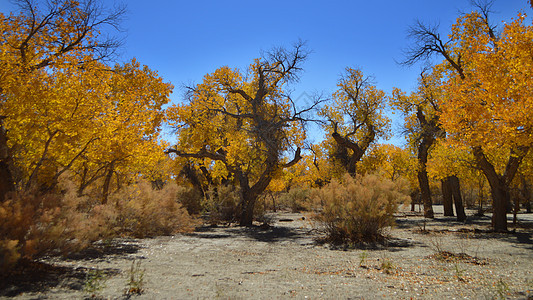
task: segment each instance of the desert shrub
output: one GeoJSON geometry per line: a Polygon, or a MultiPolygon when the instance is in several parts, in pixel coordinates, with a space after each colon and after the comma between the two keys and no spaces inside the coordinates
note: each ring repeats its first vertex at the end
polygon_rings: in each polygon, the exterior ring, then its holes
{"type": "Polygon", "coordinates": [[[162,235],[191,230],[196,224],[178,201],[184,194],[182,189],[175,184],[167,184],[160,190],[153,190],[149,182],[142,181],[134,185],[130,185],[111,195],[107,204],[102,204],[94,197],[78,195],[75,185],[65,177],[61,177],[58,191],[43,194],[38,192],[16,192],[0,204],[0,272],[10,270],[20,259],[34,260],[45,255],[56,255],[67,254],[81,250],[97,240],[113,238],[119,235],[138,237],[162,235]]]}
{"type": "Polygon", "coordinates": [[[232,222],[239,219],[239,213],[240,193],[234,186],[228,185],[220,185],[215,187],[211,187],[206,194],[203,206],[209,217],[209,222],[213,223],[222,222],[232,222]]]}
{"type": "Polygon", "coordinates": [[[187,211],[191,215],[196,215],[202,213],[202,206],[203,198],[201,194],[198,190],[191,187],[178,186],[177,195],[178,200],[187,211]]]}
{"type": "Polygon", "coordinates": [[[196,224],[194,220],[181,205],[178,200],[180,189],[176,184],[167,184],[160,190],[154,190],[149,182],[145,181],[140,181],[137,183],[126,187],[112,194],[109,203],[113,206],[100,208],[99,214],[104,215],[113,215],[109,211],[115,211],[116,216],[114,222],[115,227],[121,234],[136,237],[141,237],[173,234],[174,233],[191,231],[196,224]]]}
{"type": "Polygon", "coordinates": [[[310,195],[311,195],[311,190],[306,188],[295,187],[290,189],[289,192],[281,194],[278,200],[280,207],[287,208],[294,212],[298,212],[307,210],[309,206],[308,204],[310,195]]]}
{"type": "Polygon", "coordinates": [[[345,243],[349,244],[365,242],[381,242],[384,238],[383,230],[394,223],[393,214],[400,203],[407,203],[408,197],[400,185],[377,175],[358,176],[354,178],[346,174],[341,181],[334,180],[326,186],[315,191],[312,196],[317,208],[316,220],[326,228],[328,242],[337,243],[345,243]]]}
{"type": "Polygon", "coordinates": [[[7,270],[16,264],[19,259],[32,260],[48,254],[65,254],[81,250],[91,242],[100,237],[99,227],[94,227],[94,223],[89,214],[80,212],[77,208],[82,198],[74,197],[69,193],[64,194],[54,193],[43,194],[36,192],[20,192],[12,194],[6,201],[0,203],[0,270],[7,270]]]}

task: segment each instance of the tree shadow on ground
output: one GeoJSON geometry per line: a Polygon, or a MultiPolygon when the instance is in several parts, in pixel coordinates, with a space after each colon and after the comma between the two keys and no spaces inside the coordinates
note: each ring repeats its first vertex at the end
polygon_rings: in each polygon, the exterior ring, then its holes
{"type": "MultiPolygon", "coordinates": [[[[14,297],[24,293],[37,293],[46,292],[57,287],[78,291],[82,291],[87,281],[87,276],[92,269],[88,268],[80,267],[59,266],[52,263],[41,261],[33,261],[21,260],[15,268],[10,272],[6,274],[0,274],[0,297],[14,297]]],[[[113,241],[109,243],[96,243],[80,252],[72,254],[63,259],[74,261],[84,260],[104,259],[109,256],[123,256],[137,252],[140,248],[138,245],[122,241],[113,241]]],[[[104,277],[111,277],[119,274],[121,270],[109,268],[99,270],[104,277]]]]}
{"type": "Polygon", "coordinates": [[[491,228],[491,218],[488,216],[468,216],[466,222],[458,222],[455,217],[437,216],[432,219],[426,219],[422,217],[401,217],[396,219],[396,227],[401,229],[408,230],[421,234],[450,234],[467,235],[469,239],[476,239],[499,240],[514,244],[513,246],[527,250],[533,250],[533,221],[526,219],[520,219],[516,225],[512,225],[512,217],[508,217],[510,230],[507,233],[493,232],[491,228]]]}
{"type": "Polygon", "coordinates": [[[194,233],[187,234],[188,236],[206,239],[242,238],[243,237],[247,237],[260,242],[275,243],[290,241],[294,241],[298,239],[313,239],[309,233],[310,229],[305,229],[274,225],[276,226],[254,226],[250,227],[230,226],[221,227],[215,226],[209,226],[197,228],[194,233]]]}
{"type": "MultiPolygon", "coordinates": [[[[73,268],[75,267],[58,266],[41,262],[26,261],[19,264],[16,269],[8,274],[0,275],[0,297],[15,297],[23,293],[43,293],[57,287],[79,291],[83,290],[89,273],[91,269],[81,267],[73,268]]],[[[107,277],[118,275],[120,271],[116,269],[101,269],[102,276],[107,277]]]]}
{"type": "Polygon", "coordinates": [[[287,219],[280,219],[272,225],[266,226],[241,227],[235,226],[224,227],[212,226],[199,227],[194,233],[188,234],[188,236],[204,239],[220,239],[249,238],[254,241],[275,244],[294,243],[303,246],[314,246],[327,244],[331,250],[340,250],[344,251],[355,250],[373,250],[402,251],[419,244],[415,241],[391,237],[387,237],[382,241],[374,243],[341,244],[335,245],[330,243],[324,238],[325,234],[315,229],[306,228],[301,226],[298,219],[294,221],[287,219]]]}
{"type": "Polygon", "coordinates": [[[111,241],[105,242],[100,241],[81,251],[66,256],[67,259],[76,260],[88,260],[101,259],[111,255],[116,256],[125,256],[131,254],[137,253],[141,247],[136,243],[131,240],[123,239],[116,239],[111,241]]]}

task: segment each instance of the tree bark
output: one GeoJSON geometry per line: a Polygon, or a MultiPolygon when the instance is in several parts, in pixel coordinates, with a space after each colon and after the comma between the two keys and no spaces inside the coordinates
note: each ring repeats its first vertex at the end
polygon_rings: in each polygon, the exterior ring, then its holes
{"type": "Polygon", "coordinates": [[[418,172],[418,179],[420,187],[421,193],[421,199],[424,206],[424,217],[429,218],[434,218],[434,212],[432,206],[431,191],[430,193],[429,181],[427,176],[427,172],[424,167],[424,170],[418,172]]]}
{"type": "Polygon", "coordinates": [[[524,202],[525,208],[527,213],[531,213],[531,192],[528,184],[524,175],[521,176],[522,184],[522,193],[525,203],[524,202]]]}
{"type": "Polygon", "coordinates": [[[417,189],[416,189],[410,193],[411,203],[411,211],[414,212],[415,210],[415,205],[419,203],[419,196],[420,192],[417,187],[417,189]]]}
{"type": "Polygon", "coordinates": [[[431,192],[430,190],[426,167],[427,163],[429,149],[433,143],[435,139],[432,137],[424,136],[418,148],[418,153],[419,169],[417,175],[421,193],[421,200],[424,206],[424,217],[429,218],[434,218],[434,212],[432,206],[431,192]]]}
{"type": "Polygon", "coordinates": [[[453,194],[452,196],[450,177],[447,177],[443,179],[442,178],[441,183],[442,198],[444,211],[444,216],[454,216],[453,207],[453,194]]]}
{"type": "Polygon", "coordinates": [[[112,161],[108,167],[104,181],[103,188],[101,204],[107,204],[108,200],[109,193],[109,189],[112,176],[114,172],[114,163],[116,162],[112,161]]]}
{"type": "Polygon", "coordinates": [[[4,201],[9,193],[15,190],[14,182],[10,168],[11,162],[11,157],[10,150],[7,143],[7,132],[3,125],[3,117],[0,116],[0,201],[4,201]]]}
{"type": "Polygon", "coordinates": [[[493,165],[489,162],[480,146],[473,148],[473,152],[478,164],[488,181],[491,189],[493,214],[492,215],[492,226],[494,231],[501,232],[507,232],[508,230],[507,217],[508,205],[510,198],[509,185],[523,157],[515,156],[511,153],[505,172],[503,176],[498,175],[493,165]]]}
{"type": "Polygon", "coordinates": [[[456,175],[454,175],[449,177],[450,186],[451,188],[451,192],[453,196],[457,218],[458,221],[463,222],[466,220],[466,216],[463,204],[463,200],[461,194],[460,182],[456,175]]]}

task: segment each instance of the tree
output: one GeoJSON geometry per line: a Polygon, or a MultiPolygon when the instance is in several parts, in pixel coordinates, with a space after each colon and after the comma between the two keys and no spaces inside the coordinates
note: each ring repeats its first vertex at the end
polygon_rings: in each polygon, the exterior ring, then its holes
{"type": "Polygon", "coordinates": [[[354,177],[356,173],[356,166],[367,150],[378,138],[386,136],[389,130],[390,125],[390,121],[383,113],[386,97],[385,93],[372,85],[371,78],[364,76],[362,71],[358,69],[346,68],[345,72],[340,79],[337,85],[338,89],[333,95],[333,105],[325,106],[320,113],[326,119],[329,124],[325,125],[325,129],[334,141],[336,146],[331,156],[344,167],[345,171],[354,177]]]}
{"type": "Polygon", "coordinates": [[[291,167],[302,158],[300,148],[305,137],[304,124],[307,115],[318,103],[299,111],[290,97],[285,94],[285,89],[288,84],[297,80],[308,53],[304,44],[299,42],[290,51],[283,48],[274,49],[252,63],[246,73],[227,67],[221,67],[214,72],[205,76],[203,82],[189,89],[187,104],[175,105],[168,109],[170,123],[176,128],[180,143],[166,151],[181,157],[188,158],[201,162],[215,176],[234,178],[240,190],[240,226],[252,226],[254,207],[257,199],[268,186],[278,169],[291,167]],[[298,147],[294,151],[293,158],[288,162],[283,155],[294,146],[298,147]]]}
{"type": "Polygon", "coordinates": [[[404,114],[406,118],[405,126],[410,144],[415,148],[418,162],[417,173],[417,178],[421,194],[421,199],[424,206],[424,217],[433,219],[434,215],[432,205],[431,193],[427,171],[428,157],[431,149],[435,143],[437,138],[445,134],[439,123],[439,113],[442,100],[442,88],[440,82],[441,79],[438,71],[428,72],[422,72],[419,79],[419,83],[417,91],[408,96],[399,89],[394,89],[390,104],[404,114]]]}
{"type": "Polygon", "coordinates": [[[98,2],[89,0],[80,2],[68,1],[55,1],[41,6],[32,1],[17,1],[22,10],[21,15],[2,18],[2,24],[5,33],[1,45],[2,60],[7,70],[0,79],[1,94],[0,115],[5,116],[3,124],[9,135],[5,142],[9,152],[10,165],[7,170],[16,170],[12,183],[16,183],[18,189],[35,189],[44,192],[54,189],[60,176],[69,172],[79,186],[78,192],[81,196],[88,185],[102,183],[101,202],[106,203],[113,176],[130,177],[140,175],[163,157],[159,137],[160,125],[164,116],[162,106],[168,102],[172,86],[164,82],[156,73],[134,59],[127,63],[111,65],[106,62],[118,45],[118,41],[99,37],[98,30],[107,25],[117,26],[122,10],[107,12],[98,2]]]}
{"type": "Polygon", "coordinates": [[[523,159],[532,145],[532,121],[531,110],[523,108],[531,106],[531,74],[529,50],[533,44],[532,27],[524,25],[525,15],[521,15],[514,21],[506,25],[499,36],[489,21],[490,3],[476,3],[478,11],[463,15],[453,26],[449,42],[444,42],[439,36],[436,29],[419,24],[413,31],[413,36],[417,42],[410,54],[408,62],[414,62],[422,58],[437,54],[444,58],[441,64],[445,74],[447,101],[442,105],[441,122],[450,139],[470,147],[478,166],[482,170],[490,185],[493,202],[492,228],[497,231],[507,231],[507,214],[509,199],[509,187],[523,159]]]}
{"type": "Polygon", "coordinates": [[[362,160],[360,170],[362,174],[375,173],[379,173],[384,177],[394,182],[395,181],[400,178],[410,179],[414,163],[414,160],[409,150],[390,144],[375,144],[365,155],[365,156],[362,160]]]}
{"type": "MultiPolygon", "coordinates": [[[[99,34],[99,30],[107,25],[117,27],[125,8],[119,8],[112,11],[106,11],[95,1],[90,0],[78,2],[72,1],[49,1],[41,5],[36,2],[28,0],[14,0],[20,9],[20,14],[6,16],[0,13],[0,31],[3,35],[0,39],[0,67],[3,71],[0,77],[0,114],[2,121],[0,128],[2,135],[0,139],[0,147],[2,154],[0,158],[0,173],[5,176],[0,176],[0,198],[4,198],[6,193],[15,189],[15,179],[13,175],[14,163],[12,147],[8,145],[12,128],[5,124],[12,121],[13,113],[5,107],[16,102],[23,104],[17,96],[21,93],[29,94],[47,84],[45,80],[54,69],[81,68],[85,64],[111,57],[120,43],[117,39],[104,37],[99,34]]],[[[48,136],[54,136],[54,132],[50,132],[48,136]]]]}

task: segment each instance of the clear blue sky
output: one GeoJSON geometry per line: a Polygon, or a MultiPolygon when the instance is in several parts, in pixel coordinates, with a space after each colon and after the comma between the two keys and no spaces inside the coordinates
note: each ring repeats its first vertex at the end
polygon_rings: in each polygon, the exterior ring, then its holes
{"type": "MultiPolygon", "coordinates": [[[[365,74],[374,76],[377,87],[389,93],[394,86],[409,91],[415,87],[420,68],[416,66],[408,68],[399,65],[395,62],[402,59],[402,52],[409,44],[406,35],[407,27],[417,19],[432,23],[440,23],[441,29],[446,33],[461,11],[470,11],[471,7],[468,0],[437,1],[433,0],[374,1],[292,1],[288,0],[258,1],[235,1],[127,0],[103,0],[110,5],[116,2],[127,4],[127,16],[122,25],[126,32],[117,34],[125,39],[122,58],[125,62],[134,56],[142,63],[159,72],[162,77],[176,86],[171,100],[180,101],[182,94],[181,88],[182,84],[199,83],[204,75],[223,65],[245,69],[253,59],[260,56],[260,51],[269,49],[275,46],[289,46],[299,39],[307,41],[309,48],[313,51],[305,65],[305,70],[293,93],[294,98],[303,93],[322,92],[329,95],[333,92],[340,73],[348,66],[362,68],[365,74]]],[[[495,0],[493,20],[501,29],[501,21],[515,17],[520,9],[530,15],[533,13],[526,0],[495,0]]],[[[0,0],[0,12],[9,12],[14,6],[7,0],[0,0]]],[[[393,130],[396,135],[402,118],[396,115],[393,130]]],[[[401,144],[402,138],[394,138],[391,142],[401,144]]]]}

